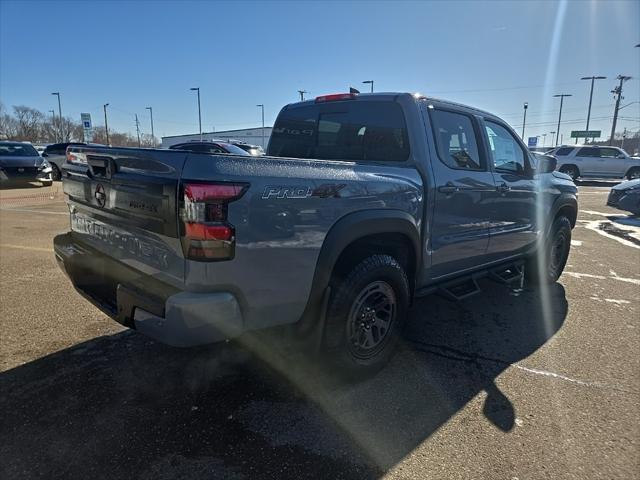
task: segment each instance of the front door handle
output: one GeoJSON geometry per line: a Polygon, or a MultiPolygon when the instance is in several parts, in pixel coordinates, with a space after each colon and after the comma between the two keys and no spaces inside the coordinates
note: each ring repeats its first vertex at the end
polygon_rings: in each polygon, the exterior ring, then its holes
{"type": "Polygon", "coordinates": [[[447,182],[447,184],[438,188],[438,191],[449,195],[457,192],[461,189],[450,182],[447,182]]]}
{"type": "Polygon", "coordinates": [[[496,189],[498,192],[503,194],[510,191],[511,189],[511,187],[505,183],[503,182],[496,187],[496,189]]]}

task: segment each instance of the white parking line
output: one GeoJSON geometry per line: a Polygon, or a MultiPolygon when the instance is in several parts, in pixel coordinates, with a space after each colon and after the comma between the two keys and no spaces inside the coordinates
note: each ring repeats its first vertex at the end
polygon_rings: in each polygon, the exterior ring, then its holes
{"type": "Polygon", "coordinates": [[[63,215],[69,215],[69,213],[67,212],[58,212],[42,210],[25,209],[17,208],[1,208],[0,206],[0,211],[13,211],[17,212],[38,213],[44,214],[63,215]]]}
{"type": "Polygon", "coordinates": [[[0,248],[9,248],[21,250],[37,251],[44,252],[49,252],[47,253],[53,252],[53,248],[32,247],[28,246],[9,244],[0,244],[0,248]]]}

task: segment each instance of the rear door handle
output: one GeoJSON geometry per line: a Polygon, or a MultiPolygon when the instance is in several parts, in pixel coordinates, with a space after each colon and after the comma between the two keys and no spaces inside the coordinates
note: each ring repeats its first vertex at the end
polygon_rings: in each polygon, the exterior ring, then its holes
{"type": "Polygon", "coordinates": [[[448,194],[452,194],[457,192],[460,191],[460,188],[454,185],[450,182],[447,183],[447,184],[438,188],[438,191],[442,193],[448,194]]]}
{"type": "Polygon", "coordinates": [[[496,188],[496,190],[500,193],[505,193],[511,190],[510,186],[505,183],[500,183],[496,188]]]}

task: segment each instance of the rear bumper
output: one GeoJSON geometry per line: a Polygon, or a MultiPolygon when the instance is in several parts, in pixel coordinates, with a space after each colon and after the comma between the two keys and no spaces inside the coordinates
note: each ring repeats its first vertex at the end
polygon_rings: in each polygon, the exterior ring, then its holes
{"type": "Polygon", "coordinates": [[[181,347],[200,345],[217,342],[240,335],[244,331],[242,314],[238,302],[233,294],[226,292],[198,293],[182,291],[141,273],[75,240],[72,232],[54,237],[54,249],[56,260],[63,271],[68,275],[77,291],[92,303],[116,321],[165,344],[181,347]]]}

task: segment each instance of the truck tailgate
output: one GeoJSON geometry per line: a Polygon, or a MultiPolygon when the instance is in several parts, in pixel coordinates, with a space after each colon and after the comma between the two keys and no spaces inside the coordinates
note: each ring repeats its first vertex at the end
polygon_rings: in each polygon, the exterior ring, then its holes
{"type": "Polygon", "coordinates": [[[185,264],[179,237],[177,213],[178,209],[177,198],[181,173],[186,159],[186,152],[85,146],[69,147],[64,168],[63,189],[68,198],[72,234],[76,239],[139,272],[175,286],[183,285],[185,264]]]}

